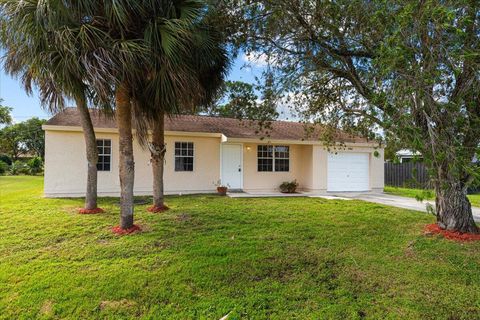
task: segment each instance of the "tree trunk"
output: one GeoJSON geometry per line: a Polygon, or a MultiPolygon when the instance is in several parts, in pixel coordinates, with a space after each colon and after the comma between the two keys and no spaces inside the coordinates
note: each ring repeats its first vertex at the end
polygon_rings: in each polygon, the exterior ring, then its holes
{"type": "Polygon", "coordinates": [[[154,122],[153,127],[152,141],[149,146],[150,151],[151,155],[151,159],[153,175],[153,207],[150,208],[150,211],[159,212],[168,209],[164,204],[164,182],[163,178],[164,168],[164,163],[166,148],[164,138],[164,114],[162,111],[159,121],[154,122]]]}
{"type": "Polygon", "coordinates": [[[116,100],[116,112],[117,124],[119,132],[119,174],[121,191],[120,204],[120,210],[121,216],[120,223],[120,227],[125,230],[133,227],[133,217],[134,209],[133,205],[134,169],[133,142],[132,127],[132,119],[129,88],[125,84],[121,84],[116,90],[115,98],[116,100]]]}
{"type": "Polygon", "coordinates": [[[479,230],[473,218],[471,205],[469,200],[467,197],[467,188],[462,186],[460,182],[456,181],[440,181],[435,184],[436,200],[436,205],[437,223],[442,229],[456,231],[463,233],[479,233],[479,230]]]}
{"type": "Polygon", "coordinates": [[[86,153],[88,169],[87,170],[87,187],[85,201],[85,209],[90,210],[97,209],[97,170],[98,154],[96,142],[96,138],[88,107],[84,98],[76,98],[77,109],[79,110],[86,146],[86,153]]]}

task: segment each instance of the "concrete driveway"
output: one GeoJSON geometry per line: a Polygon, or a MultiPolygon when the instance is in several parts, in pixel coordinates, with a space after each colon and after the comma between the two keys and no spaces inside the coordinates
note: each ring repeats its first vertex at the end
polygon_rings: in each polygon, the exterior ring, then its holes
{"type": "MultiPolygon", "coordinates": [[[[351,192],[341,193],[313,194],[308,192],[302,193],[286,194],[278,192],[262,193],[250,193],[241,192],[237,193],[228,193],[227,196],[234,198],[246,198],[269,197],[306,197],[345,200],[353,200],[353,199],[382,204],[401,208],[419,211],[423,212],[427,212],[427,204],[429,203],[434,206],[434,201],[426,201],[420,202],[413,198],[399,196],[382,193],[357,193],[351,192]]],[[[480,208],[474,207],[472,209],[475,222],[480,222],[480,208]]]]}
{"type": "MultiPolygon", "coordinates": [[[[339,198],[354,199],[387,205],[396,207],[425,212],[427,212],[426,207],[429,202],[432,206],[436,205],[434,201],[428,200],[420,202],[415,199],[382,193],[336,193],[328,196],[329,200],[336,197],[339,198]]],[[[472,207],[475,222],[480,222],[480,208],[472,207]]]]}

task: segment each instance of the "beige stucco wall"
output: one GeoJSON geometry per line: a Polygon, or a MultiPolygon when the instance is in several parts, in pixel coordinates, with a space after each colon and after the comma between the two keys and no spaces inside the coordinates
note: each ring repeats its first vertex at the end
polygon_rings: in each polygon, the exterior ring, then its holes
{"type": "MultiPolygon", "coordinates": [[[[214,137],[188,137],[187,136],[166,136],[167,150],[165,168],[165,192],[169,194],[215,192],[214,182],[219,179],[220,153],[220,138],[214,137]],[[194,142],[194,172],[174,172],[174,141],[194,142]]],[[[82,132],[56,131],[46,130],[46,137],[45,180],[44,191],[45,195],[51,197],[74,196],[84,196],[86,187],[86,162],[84,138],[82,132]]],[[[98,171],[98,194],[106,196],[119,196],[120,188],[118,173],[118,135],[114,133],[96,132],[97,139],[110,139],[112,143],[111,171],[98,171]]],[[[134,191],[136,195],[147,195],[152,193],[152,183],[151,166],[149,160],[149,152],[141,148],[138,143],[134,143],[135,173],[135,180],[134,191]]]]}
{"type": "Polygon", "coordinates": [[[304,191],[312,190],[313,186],[313,149],[314,145],[304,145],[301,150],[302,174],[301,186],[304,191]]]}
{"type": "Polygon", "coordinates": [[[315,193],[327,193],[328,152],[351,152],[368,153],[370,165],[369,170],[369,190],[379,192],[383,191],[384,183],[384,154],[382,148],[364,147],[358,147],[354,146],[331,148],[329,149],[322,145],[295,145],[278,143],[273,145],[290,145],[290,172],[257,172],[257,144],[253,143],[244,143],[244,190],[248,192],[266,192],[277,191],[280,184],[285,181],[291,181],[296,179],[299,184],[299,189],[305,191],[315,193]],[[378,151],[378,156],[374,155],[375,151],[378,151]]]}
{"type": "MultiPolygon", "coordinates": [[[[81,196],[85,195],[87,165],[85,151],[85,145],[82,132],[52,131],[45,131],[45,169],[44,190],[45,196],[81,196]]],[[[119,190],[118,169],[118,139],[116,134],[106,133],[97,133],[97,139],[112,139],[112,156],[111,171],[98,172],[98,191],[100,195],[116,194],[119,190]]]]}
{"type": "Polygon", "coordinates": [[[167,136],[165,140],[167,145],[165,172],[165,185],[166,191],[170,193],[193,192],[214,192],[216,188],[215,184],[220,178],[220,138],[180,136],[167,136]],[[176,172],[174,169],[174,145],[175,141],[194,142],[194,168],[192,172],[176,172]]]}
{"type": "MultiPolygon", "coordinates": [[[[221,136],[186,136],[178,133],[165,136],[167,148],[165,168],[165,190],[166,194],[215,192],[214,182],[220,179],[220,164],[221,136]],[[194,142],[194,172],[174,172],[174,143],[177,141],[194,142]]],[[[241,142],[243,151],[243,189],[248,192],[268,192],[275,191],[282,182],[296,179],[299,183],[299,190],[322,193],[327,191],[328,150],[322,145],[278,143],[271,143],[275,145],[290,145],[290,172],[257,172],[257,145],[266,143],[246,142],[241,142]]],[[[86,187],[86,173],[87,169],[83,133],[79,131],[68,131],[46,130],[45,184],[44,189],[45,195],[49,197],[78,196],[84,196],[86,187]]],[[[111,171],[98,171],[98,193],[102,196],[118,196],[120,191],[118,172],[118,133],[97,131],[97,139],[110,139],[112,143],[111,171]]],[[[136,195],[147,195],[152,193],[152,183],[151,166],[149,160],[149,152],[141,148],[138,143],[134,143],[135,171],[135,182],[134,191],[136,195]]],[[[353,146],[346,149],[337,149],[336,152],[364,152],[370,154],[370,190],[375,191],[382,191],[384,182],[384,166],[383,149],[377,149],[367,146],[361,147],[353,146]],[[379,153],[379,157],[373,156],[376,149],[379,153]]]]}
{"type": "Polygon", "coordinates": [[[244,149],[244,153],[243,157],[244,161],[243,165],[244,169],[243,184],[244,190],[248,192],[269,192],[277,190],[281,182],[297,180],[300,189],[305,189],[305,177],[306,173],[304,169],[304,162],[307,157],[305,153],[305,150],[312,146],[304,145],[274,144],[277,145],[288,145],[290,148],[290,157],[289,172],[259,172],[257,168],[257,146],[260,144],[252,143],[245,143],[243,149],[244,149]]]}

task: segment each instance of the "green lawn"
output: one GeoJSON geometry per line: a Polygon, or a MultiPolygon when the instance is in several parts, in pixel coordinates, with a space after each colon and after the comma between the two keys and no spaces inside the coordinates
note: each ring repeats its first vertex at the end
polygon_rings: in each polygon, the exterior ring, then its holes
{"type": "MultiPolygon", "coordinates": [[[[358,201],[329,200],[309,198],[233,199],[207,195],[168,197],[168,205],[173,209],[163,214],[153,214],[145,212],[146,204],[136,206],[136,221],[144,227],[144,232],[128,236],[115,236],[109,228],[118,222],[118,199],[106,198],[100,200],[100,205],[108,211],[99,215],[77,215],[74,210],[83,203],[78,199],[42,199],[42,177],[0,177],[0,318],[10,319],[55,318],[83,318],[218,319],[230,312],[230,319],[475,319],[480,318],[480,243],[457,243],[421,234],[423,226],[434,221],[433,216],[411,211],[358,201]]],[[[149,199],[139,198],[138,203],[149,199]]]]}
{"type": "MultiPolygon", "coordinates": [[[[435,195],[432,190],[427,190],[407,188],[385,187],[384,191],[387,193],[402,196],[414,198],[420,198],[429,200],[433,200],[435,195]]],[[[480,207],[480,194],[473,194],[468,196],[472,205],[476,207],[480,207]]]]}

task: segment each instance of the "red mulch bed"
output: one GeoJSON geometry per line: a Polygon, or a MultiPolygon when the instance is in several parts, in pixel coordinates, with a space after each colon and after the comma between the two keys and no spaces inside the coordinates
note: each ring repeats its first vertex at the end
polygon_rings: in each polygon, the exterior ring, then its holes
{"type": "Polygon", "coordinates": [[[451,231],[442,229],[437,225],[439,224],[430,224],[425,226],[425,234],[431,235],[432,234],[439,234],[443,236],[443,237],[447,239],[461,242],[476,241],[480,241],[480,234],[460,233],[461,232],[451,231]]]}
{"type": "Polygon", "coordinates": [[[147,211],[154,213],[159,213],[164,212],[170,209],[169,208],[169,207],[165,205],[164,205],[160,207],[154,206],[150,206],[152,207],[147,208],[147,211]]]}
{"type": "Polygon", "coordinates": [[[81,214],[94,214],[103,213],[104,211],[103,209],[99,208],[92,209],[78,208],[78,213],[81,214]]]}
{"type": "Polygon", "coordinates": [[[132,227],[127,229],[123,229],[119,226],[114,227],[112,228],[112,232],[119,235],[126,235],[141,231],[141,227],[137,225],[133,225],[132,227]]]}

